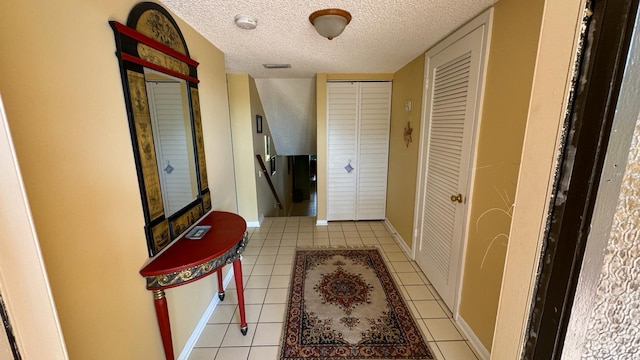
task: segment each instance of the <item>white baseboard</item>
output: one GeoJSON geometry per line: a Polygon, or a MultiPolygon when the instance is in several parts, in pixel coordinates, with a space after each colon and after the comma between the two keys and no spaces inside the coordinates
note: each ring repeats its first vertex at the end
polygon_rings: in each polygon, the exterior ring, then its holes
{"type": "Polygon", "coordinates": [[[393,226],[388,219],[385,219],[384,222],[385,225],[391,234],[398,244],[405,252],[410,259],[413,259],[413,255],[412,251],[409,247],[404,239],[400,235],[393,226]]]}
{"type": "Polygon", "coordinates": [[[247,226],[248,227],[259,228],[260,226],[260,222],[258,221],[248,221],[250,222],[246,222],[247,226]]]}
{"type": "MultiPolygon", "coordinates": [[[[178,357],[177,360],[187,360],[195,346],[196,343],[206,326],[208,321],[215,309],[217,305],[220,301],[217,292],[216,292],[207,308],[205,310],[199,321],[178,357]]],[[[232,266],[223,281],[223,288],[226,289],[231,280],[234,278],[234,273],[232,266]]]]}
{"type": "Polygon", "coordinates": [[[490,353],[484,346],[480,340],[462,317],[463,316],[458,315],[455,321],[459,328],[463,333],[463,334],[468,340],[473,350],[480,359],[481,360],[490,360],[490,353]]]}
{"type": "MultiPolygon", "coordinates": [[[[459,328],[463,333],[463,334],[468,340],[473,350],[480,359],[481,360],[490,360],[490,352],[485,347],[463,318],[459,314],[455,321],[459,328]]],[[[392,235],[398,244],[405,252],[409,257],[413,259],[413,252],[388,219],[384,219],[384,224],[392,235]]]]}
{"type": "Polygon", "coordinates": [[[316,226],[328,226],[328,222],[327,220],[323,220],[317,219],[316,224],[316,226]]]}

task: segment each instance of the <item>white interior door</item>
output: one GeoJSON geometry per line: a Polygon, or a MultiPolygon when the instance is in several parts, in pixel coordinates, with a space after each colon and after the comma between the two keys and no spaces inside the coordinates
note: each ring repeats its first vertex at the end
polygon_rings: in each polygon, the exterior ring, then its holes
{"type": "Polygon", "coordinates": [[[391,82],[361,82],[360,87],[360,116],[358,150],[358,158],[359,168],[357,172],[357,208],[355,220],[379,220],[385,218],[386,210],[386,197],[388,162],[389,136],[391,97],[391,82]]]}
{"type": "Polygon", "coordinates": [[[474,124],[478,116],[479,87],[485,26],[481,26],[435,54],[426,53],[426,93],[424,126],[421,141],[421,183],[416,260],[449,308],[454,309],[461,272],[462,246],[466,230],[465,223],[468,201],[470,168],[473,157],[474,124]]]}
{"type": "Polygon", "coordinates": [[[376,220],[385,218],[391,98],[391,82],[334,82],[327,84],[327,131],[328,143],[327,196],[327,220],[376,220]]]}
{"type": "Polygon", "coordinates": [[[357,156],[358,142],[357,132],[359,115],[358,110],[359,95],[358,90],[358,84],[353,82],[327,83],[327,139],[328,143],[327,174],[327,220],[354,220],[356,208],[356,185],[357,179],[355,170],[359,168],[357,156]]]}

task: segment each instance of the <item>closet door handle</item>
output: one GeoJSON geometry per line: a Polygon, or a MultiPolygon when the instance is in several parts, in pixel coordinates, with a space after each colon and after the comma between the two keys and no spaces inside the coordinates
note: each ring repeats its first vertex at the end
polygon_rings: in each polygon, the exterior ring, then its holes
{"type": "Polygon", "coordinates": [[[348,164],[344,167],[347,172],[350,173],[355,169],[355,168],[351,166],[351,159],[349,159],[348,164]]]}
{"type": "Polygon", "coordinates": [[[454,202],[463,203],[462,194],[458,194],[456,195],[451,195],[451,201],[454,202]]]}

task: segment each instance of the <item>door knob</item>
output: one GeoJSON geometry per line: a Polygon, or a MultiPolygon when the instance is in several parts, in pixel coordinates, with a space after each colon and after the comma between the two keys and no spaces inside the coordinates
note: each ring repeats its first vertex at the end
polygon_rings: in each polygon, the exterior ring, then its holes
{"type": "Polygon", "coordinates": [[[451,195],[451,201],[454,202],[462,203],[463,199],[462,198],[462,194],[459,194],[455,195],[451,195]]]}

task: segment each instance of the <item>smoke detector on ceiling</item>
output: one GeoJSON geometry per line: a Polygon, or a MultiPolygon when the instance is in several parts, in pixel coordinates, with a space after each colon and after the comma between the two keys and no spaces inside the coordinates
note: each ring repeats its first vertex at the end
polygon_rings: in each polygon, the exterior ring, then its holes
{"type": "Polygon", "coordinates": [[[234,20],[237,26],[243,29],[250,30],[255,29],[257,25],[257,20],[255,17],[248,15],[242,15],[240,14],[235,16],[234,20]]]}

